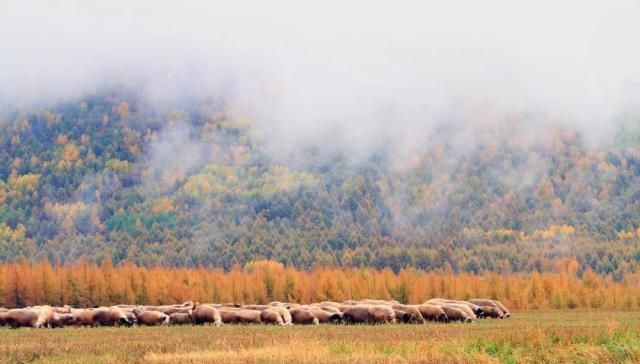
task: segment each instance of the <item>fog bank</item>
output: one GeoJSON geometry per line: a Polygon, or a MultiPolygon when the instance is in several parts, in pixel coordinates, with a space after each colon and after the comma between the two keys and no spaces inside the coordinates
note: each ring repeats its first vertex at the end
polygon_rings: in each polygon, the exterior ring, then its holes
{"type": "Polygon", "coordinates": [[[279,154],[293,146],[333,142],[361,150],[390,140],[405,148],[426,143],[433,130],[443,125],[463,128],[522,117],[532,124],[572,126],[591,138],[611,133],[613,120],[622,112],[637,109],[640,101],[640,21],[640,3],[633,1],[602,2],[580,1],[519,3],[510,1],[405,1],[396,4],[361,1],[344,2],[330,1],[310,5],[292,1],[254,2],[191,1],[182,3],[147,1],[8,1],[0,6],[0,104],[64,101],[109,85],[140,86],[147,101],[164,108],[184,99],[217,95],[229,100],[236,114],[253,118],[268,149],[279,154]]]}

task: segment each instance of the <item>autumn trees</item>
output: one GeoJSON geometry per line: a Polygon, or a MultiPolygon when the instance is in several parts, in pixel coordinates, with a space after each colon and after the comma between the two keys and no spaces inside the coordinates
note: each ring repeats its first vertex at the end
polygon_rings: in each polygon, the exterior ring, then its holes
{"type": "MultiPolygon", "coordinates": [[[[259,137],[257,125],[228,111],[221,100],[187,106],[184,110],[157,111],[135,96],[103,93],[85,96],[81,100],[40,108],[17,109],[4,115],[0,127],[0,262],[17,263],[24,259],[35,265],[44,258],[62,265],[75,263],[84,257],[92,265],[109,258],[116,265],[126,261],[138,266],[201,267],[229,272],[256,260],[270,260],[301,269],[361,268],[389,269],[396,274],[408,269],[472,274],[533,272],[552,273],[563,256],[577,260],[576,275],[581,277],[590,270],[620,282],[640,269],[640,155],[634,131],[623,129],[613,144],[592,148],[574,131],[563,128],[549,128],[532,137],[517,121],[475,131],[475,142],[460,146],[456,132],[443,130],[400,160],[393,155],[394,145],[380,146],[356,159],[336,146],[299,145],[289,157],[269,154],[269,141],[259,137]]],[[[333,282],[323,278],[326,297],[335,294],[333,282]]],[[[405,288],[396,287],[395,295],[405,296],[405,288]]],[[[145,296],[133,286],[131,294],[145,296]]]]}
{"type": "Polygon", "coordinates": [[[186,301],[266,303],[273,301],[304,302],[369,298],[392,299],[409,303],[423,302],[432,297],[448,297],[460,299],[475,297],[498,298],[515,309],[613,308],[628,309],[640,309],[640,275],[628,275],[621,283],[587,270],[580,279],[576,274],[576,260],[564,257],[553,273],[511,274],[490,273],[481,275],[459,274],[448,274],[444,272],[426,272],[411,268],[402,270],[396,274],[392,270],[320,268],[308,271],[287,267],[273,261],[254,261],[241,268],[233,267],[228,273],[220,270],[173,268],[143,268],[127,264],[114,267],[108,259],[99,266],[84,261],[65,267],[52,266],[47,260],[33,264],[25,262],[0,265],[0,306],[12,307],[45,304],[88,307],[121,303],[160,304],[186,301]]]}

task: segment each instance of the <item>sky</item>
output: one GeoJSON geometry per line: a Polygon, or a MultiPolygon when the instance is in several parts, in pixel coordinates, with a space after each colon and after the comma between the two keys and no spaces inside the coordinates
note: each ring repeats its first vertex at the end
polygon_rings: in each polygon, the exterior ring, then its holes
{"type": "Polygon", "coordinates": [[[421,144],[441,125],[463,128],[528,115],[532,123],[569,125],[594,138],[611,132],[613,122],[620,113],[640,110],[640,2],[631,0],[609,1],[516,1],[498,0],[476,1],[262,1],[48,1],[2,0],[0,10],[0,104],[53,102],[69,100],[110,85],[140,85],[146,99],[161,108],[193,97],[223,96],[242,113],[253,119],[274,150],[294,144],[320,142],[344,143],[360,149],[390,138],[402,145],[421,144]]]}

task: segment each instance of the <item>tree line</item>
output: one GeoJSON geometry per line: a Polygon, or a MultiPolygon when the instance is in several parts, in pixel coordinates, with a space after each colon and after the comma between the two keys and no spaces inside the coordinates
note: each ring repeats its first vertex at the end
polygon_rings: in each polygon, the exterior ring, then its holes
{"type": "Polygon", "coordinates": [[[125,302],[143,305],[158,305],[191,300],[202,302],[229,302],[265,304],[274,301],[305,303],[329,300],[338,301],[368,298],[396,300],[402,303],[422,303],[431,298],[444,297],[463,300],[475,297],[498,299],[515,310],[531,309],[598,308],[640,309],[640,274],[629,275],[619,282],[589,270],[579,277],[575,274],[578,264],[573,258],[561,259],[553,273],[507,274],[487,273],[480,275],[439,271],[428,272],[409,267],[394,273],[391,269],[353,268],[320,268],[309,270],[287,267],[277,262],[264,260],[251,262],[243,267],[234,267],[227,272],[221,269],[140,267],[127,263],[114,266],[108,259],[98,266],[83,260],[72,265],[56,266],[45,260],[35,264],[25,261],[0,265],[0,305],[8,308],[47,304],[57,306],[69,305],[79,307],[109,306],[125,302]]]}

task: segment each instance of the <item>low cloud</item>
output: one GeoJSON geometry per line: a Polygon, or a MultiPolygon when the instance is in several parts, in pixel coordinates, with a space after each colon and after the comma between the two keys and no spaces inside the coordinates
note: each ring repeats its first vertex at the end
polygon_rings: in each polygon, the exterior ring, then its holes
{"type": "Polygon", "coordinates": [[[146,99],[161,109],[183,100],[216,95],[226,97],[236,114],[253,118],[261,139],[275,156],[289,156],[291,149],[304,145],[338,145],[361,153],[390,141],[401,156],[414,146],[426,145],[437,130],[455,125],[463,130],[515,118],[523,118],[536,125],[562,125],[572,127],[594,140],[611,133],[617,116],[632,109],[637,112],[640,98],[640,24],[637,20],[640,4],[631,0],[608,3],[584,1],[517,3],[505,0],[436,2],[409,1],[396,4],[359,1],[306,4],[290,1],[259,2],[255,1],[224,2],[194,1],[179,4],[151,1],[45,1],[27,2],[14,0],[3,3],[0,10],[0,99],[3,104],[52,102],[71,98],[112,85],[142,87],[146,99]]]}
{"type": "Polygon", "coordinates": [[[172,126],[169,126],[160,131],[156,138],[150,142],[148,149],[147,155],[143,162],[145,170],[143,173],[143,182],[151,189],[167,190],[175,186],[176,182],[181,182],[190,174],[203,165],[210,159],[207,152],[206,144],[202,142],[192,134],[192,129],[187,125],[183,123],[179,123],[172,126]]]}

